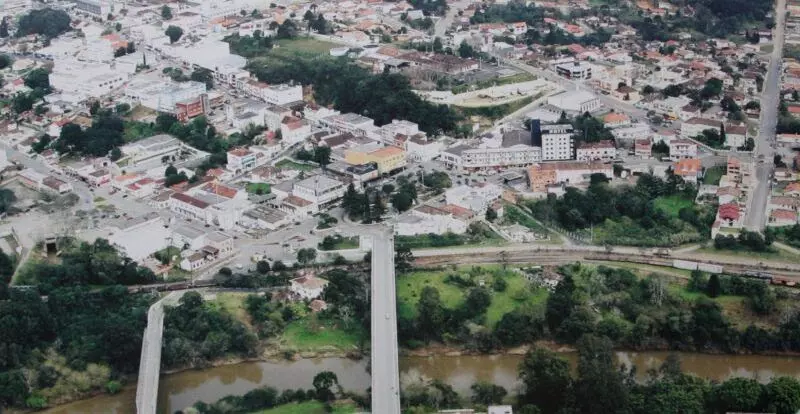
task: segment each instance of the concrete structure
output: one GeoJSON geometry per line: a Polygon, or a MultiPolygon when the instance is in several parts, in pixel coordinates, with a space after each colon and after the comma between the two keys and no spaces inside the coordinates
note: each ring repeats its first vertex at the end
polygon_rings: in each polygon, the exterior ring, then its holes
{"type": "Polygon", "coordinates": [[[129,164],[133,164],[165,156],[175,156],[180,152],[184,145],[176,138],[170,135],[164,134],[160,134],[135,142],[126,145],[121,148],[123,154],[123,158],[128,160],[129,164]]]}
{"type": "Polygon", "coordinates": [[[344,195],[347,186],[342,182],[322,175],[318,175],[303,180],[294,184],[292,191],[293,195],[312,202],[319,205],[323,205],[339,199],[344,195]]]}
{"type": "MultiPolygon", "coordinates": [[[[541,143],[541,161],[568,160],[574,158],[574,143],[572,137],[573,127],[569,124],[556,124],[554,125],[540,125],[538,133],[538,137],[541,143]]],[[[537,131],[532,131],[533,139],[533,145],[536,146],[537,140],[537,131]]]]}
{"type": "Polygon", "coordinates": [[[386,147],[375,150],[364,150],[360,148],[354,148],[345,151],[345,162],[351,165],[361,165],[374,162],[377,165],[379,174],[387,174],[393,171],[403,168],[407,165],[406,152],[400,148],[394,147],[386,147]]]}
{"type": "Polygon", "coordinates": [[[541,160],[541,147],[533,144],[531,134],[526,131],[510,131],[501,135],[497,134],[483,138],[479,144],[472,144],[458,145],[441,151],[440,159],[447,167],[472,171],[488,169],[496,169],[528,166],[541,160]]]}
{"type": "Polygon", "coordinates": [[[371,413],[401,414],[398,355],[396,289],[393,238],[384,229],[376,230],[371,234],[372,244],[371,267],[371,287],[372,291],[371,304],[371,380],[371,413]]]}
{"type": "Polygon", "coordinates": [[[718,133],[722,125],[722,121],[710,119],[694,117],[682,123],[680,134],[682,138],[692,138],[698,135],[702,134],[702,132],[708,129],[716,130],[718,133]]]}
{"type": "Polygon", "coordinates": [[[589,64],[575,61],[577,62],[567,63],[556,65],[556,72],[567,79],[578,80],[586,80],[592,78],[592,68],[589,64]]]}
{"type": "Polygon", "coordinates": [[[608,161],[613,160],[616,156],[616,149],[613,141],[609,140],[604,140],[602,141],[581,143],[576,150],[576,159],[579,161],[608,161]]]}
{"type": "Polygon", "coordinates": [[[585,112],[592,112],[600,108],[602,104],[598,98],[593,93],[577,90],[575,91],[568,91],[552,96],[547,99],[547,104],[560,111],[564,111],[568,114],[575,115],[582,114],[585,112]]]}
{"type": "Polygon", "coordinates": [[[443,234],[447,233],[462,234],[466,232],[469,223],[462,220],[455,218],[452,213],[445,210],[427,205],[424,205],[398,217],[394,226],[395,235],[408,236],[433,233],[434,234],[443,234]]]}
{"type": "Polygon", "coordinates": [[[137,382],[136,403],[137,414],[156,414],[157,398],[159,382],[164,314],[164,306],[168,304],[174,304],[181,298],[184,292],[172,292],[151,306],[148,311],[148,321],[143,336],[141,352],[139,373],[137,382]]]}
{"type": "Polygon", "coordinates": [[[670,160],[677,161],[677,160],[695,158],[697,157],[697,145],[694,141],[683,139],[677,139],[673,140],[668,144],[670,149],[670,160]]]}

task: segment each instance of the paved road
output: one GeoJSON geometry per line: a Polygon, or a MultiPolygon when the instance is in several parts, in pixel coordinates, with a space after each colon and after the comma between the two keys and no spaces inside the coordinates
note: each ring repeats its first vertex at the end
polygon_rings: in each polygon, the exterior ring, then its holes
{"type": "Polygon", "coordinates": [[[156,414],[160,367],[163,334],[164,306],[175,305],[186,291],[176,291],[169,294],[151,306],[148,312],[148,323],[143,334],[143,341],[140,359],[140,367],[137,386],[136,400],[137,414],[156,414]]]}
{"type": "Polygon", "coordinates": [[[393,236],[388,228],[374,228],[371,232],[373,246],[372,257],[372,268],[371,285],[372,289],[371,306],[371,402],[371,412],[377,414],[401,414],[398,356],[397,318],[393,236]]]}
{"type": "Polygon", "coordinates": [[[454,20],[459,10],[466,8],[466,7],[473,2],[468,0],[466,1],[460,1],[449,4],[448,7],[449,7],[444,17],[436,21],[434,29],[434,36],[443,38],[447,30],[451,27],[454,20]]]}
{"type": "Polygon", "coordinates": [[[786,4],[786,0],[778,0],[775,14],[777,19],[774,35],[774,47],[763,88],[761,103],[761,114],[759,134],[756,140],[756,148],[754,153],[759,161],[763,158],[763,163],[757,164],[755,173],[757,181],[755,188],[750,195],[748,211],[745,218],[745,227],[752,231],[760,231],[766,223],[766,213],[767,201],[771,187],[771,177],[774,170],[773,159],[780,93],[780,86],[782,54],[784,44],[786,4]]]}

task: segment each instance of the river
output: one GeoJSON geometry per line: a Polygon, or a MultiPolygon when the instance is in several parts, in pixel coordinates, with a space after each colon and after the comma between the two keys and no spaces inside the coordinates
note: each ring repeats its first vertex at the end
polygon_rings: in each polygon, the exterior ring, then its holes
{"type": "MultiPolygon", "coordinates": [[[[170,414],[191,405],[198,400],[213,402],[227,395],[235,394],[240,395],[256,387],[267,385],[280,389],[311,388],[313,376],[318,372],[328,370],[336,373],[342,386],[348,390],[364,392],[369,386],[370,378],[366,371],[367,359],[356,361],[340,358],[329,358],[276,362],[252,362],[200,370],[187,371],[162,377],[160,381],[158,406],[160,413],[170,414]]],[[[426,357],[404,357],[400,358],[401,382],[407,383],[424,379],[440,379],[453,386],[459,393],[468,394],[470,385],[479,380],[489,381],[512,390],[518,386],[517,367],[523,356],[517,355],[498,355],[494,356],[426,357]]],[[[736,376],[754,378],[767,383],[772,377],[786,375],[800,378],[800,357],[751,356],[747,355],[718,355],[683,353],[681,359],[683,371],[710,379],[723,380],[736,376]]],[[[49,414],[135,414],[135,386],[131,386],[115,396],[105,395],[57,407],[45,412],[49,414]]],[[[648,369],[658,367],[669,353],[663,352],[616,352],[619,363],[636,365],[638,378],[644,379],[648,369]]],[[[574,365],[577,354],[561,354],[574,365]]]]}

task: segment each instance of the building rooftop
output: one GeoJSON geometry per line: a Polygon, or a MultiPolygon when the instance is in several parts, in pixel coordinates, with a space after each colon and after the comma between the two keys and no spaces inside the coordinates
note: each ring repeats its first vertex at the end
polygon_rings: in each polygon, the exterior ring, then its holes
{"type": "Polygon", "coordinates": [[[337,180],[328,177],[323,175],[319,175],[307,178],[294,184],[295,187],[299,186],[313,190],[315,194],[321,193],[333,188],[344,185],[343,183],[337,180]]]}
{"type": "Polygon", "coordinates": [[[202,209],[209,207],[210,203],[208,203],[199,199],[183,193],[175,193],[171,195],[171,198],[175,199],[184,203],[189,204],[195,207],[202,209]]]}

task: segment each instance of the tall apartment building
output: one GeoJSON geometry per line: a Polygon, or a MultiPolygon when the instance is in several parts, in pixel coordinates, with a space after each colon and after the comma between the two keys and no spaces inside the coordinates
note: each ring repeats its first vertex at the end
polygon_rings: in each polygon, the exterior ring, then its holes
{"type": "Polygon", "coordinates": [[[538,120],[533,120],[531,124],[531,130],[532,146],[537,147],[541,147],[541,161],[566,160],[574,159],[574,145],[572,137],[573,129],[570,124],[541,125],[538,120]]]}

